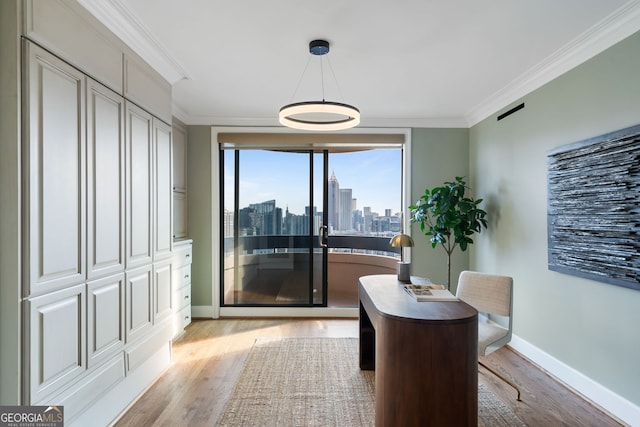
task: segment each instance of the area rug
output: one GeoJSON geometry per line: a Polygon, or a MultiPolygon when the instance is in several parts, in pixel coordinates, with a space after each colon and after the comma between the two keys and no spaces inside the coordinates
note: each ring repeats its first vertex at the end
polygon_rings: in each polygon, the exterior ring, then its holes
{"type": "MultiPolygon", "coordinates": [[[[358,340],[354,338],[287,338],[283,339],[258,339],[251,350],[239,379],[218,421],[217,426],[237,427],[241,426],[282,427],[375,426],[375,371],[360,371],[358,363],[358,340]]],[[[525,426],[511,410],[480,382],[479,387],[479,408],[478,425],[482,427],[500,427],[525,426]]]]}

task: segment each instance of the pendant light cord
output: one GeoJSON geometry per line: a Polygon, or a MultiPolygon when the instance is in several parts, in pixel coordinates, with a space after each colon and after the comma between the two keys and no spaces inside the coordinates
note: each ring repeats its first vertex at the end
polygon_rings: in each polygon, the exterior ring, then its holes
{"type": "MultiPolygon", "coordinates": [[[[330,60],[327,54],[319,55],[320,64],[321,84],[321,88],[322,102],[325,102],[325,91],[324,74],[323,57],[327,60],[331,74],[335,83],[339,96],[340,101],[345,99],[343,95],[330,60]]],[[[308,68],[312,58],[315,55],[310,55],[307,61],[303,71],[298,81],[295,89],[289,101],[291,103],[294,101],[308,68]]]]}
{"type": "Polygon", "coordinates": [[[336,85],[340,99],[340,100],[344,100],[343,94],[342,94],[340,86],[334,72],[332,65],[328,56],[327,54],[327,61],[329,65],[329,68],[330,70],[336,85]]]}
{"type": "Polygon", "coordinates": [[[290,104],[294,100],[296,96],[300,86],[308,67],[311,60],[311,56],[309,56],[305,66],[302,74],[299,79],[293,94],[292,95],[290,99],[290,104]]]}
{"type": "Polygon", "coordinates": [[[322,99],[323,102],[325,102],[325,95],[324,76],[324,70],[322,58],[327,55],[322,55],[320,58],[320,63],[321,79],[322,99]]]}

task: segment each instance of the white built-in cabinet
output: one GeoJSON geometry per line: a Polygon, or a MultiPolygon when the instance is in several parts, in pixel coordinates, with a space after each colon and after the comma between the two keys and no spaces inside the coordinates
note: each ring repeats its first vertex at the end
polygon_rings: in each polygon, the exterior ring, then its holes
{"type": "Polygon", "coordinates": [[[125,169],[125,107],[124,98],[102,85],[87,78],[87,200],[87,245],[88,266],[87,275],[89,279],[123,271],[125,266],[125,169]]]}
{"type": "Polygon", "coordinates": [[[65,387],[85,373],[87,367],[85,347],[86,339],[86,330],[85,313],[86,309],[84,284],[79,284],[31,298],[27,302],[29,327],[28,331],[29,341],[29,379],[28,383],[30,403],[35,404],[42,403],[45,398],[51,396],[65,387]]]}
{"type": "Polygon", "coordinates": [[[87,305],[87,362],[89,369],[97,366],[122,350],[125,343],[125,275],[123,272],[88,282],[86,291],[87,305]]]}
{"type": "Polygon", "coordinates": [[[173,199],[172,186],[172,142],[171,127],[157,119],[153,119],[153,125],[154,157],[154,230],[154,246],[153,257],[154,261],[171,258],[172,254],[173,235],[172,234],[172,203],[173,199]]]}
{"type": "Polygon", "coordinates": [[[191,275],[192,253],[192,240],[187,238],[187,129],[185,125],[175,118],[172,123],[173,183],[173,236],[174,240],[173,247],[173,277],[172,281],[173,292],[174,325],[173,330],[174,336],[180,335],[191,322],[191,275]]]}
{"type": "Polygon", "coordinates": [[[173,289],[174,323],[173,332],[174,336],[179,336],[191,322],[191,276],[192,254],[192,239],[184,239],[174,242],[173,269],[173,289]]]}
{"type": "Polygon", "coordinates": [[[152,260],[152,237],[153,225],[151,220],[153,209],[153,194],[152,149],[153,145],[152,138],[152,115],[130,102],[126,102],[126,179],[127,185],[126,228],[127,232],[126,257],[126,267],[129,269],[150,264],[152,260]]]}
{"type": "Polygon", "coordinates": [[[167,260],[156,262],[153,267],[154,281],[154,293],[153,291],[154,299],[153,309],[154,311],[154,321],[158,322],[171,318],[173,314],[172,293],[172,274],[173,268],[172,259],[167,259],[167,260]]]}
{"type": "MultiPolygon", "coordinates": [[[[41,47],[25,39],[23,43],[24,107],[23,171],[24,295],[23,354],[23,405],[65,405],[65,425],[84,424],[83,417],[91,418],[95,425],[105,424],[130,403],[170,361],[170,341],[174,333],[173,241],[172,134],[171,126],[41,47]],[[102,402],[106,393],[113,394],[102,402]]],[[[51,2],[64,6],[69,2],[51,2]]]]}
{"type": "Polygon", "coordinates": [[[24,296],[33,296],[68,287],[86,279],[86,228],[85,177],[86,125],[85,114],[86,78],[82,73],[33,44],[25,42],[23,56],[27,63],[25,69],[26,120],[24,158],[27,173],[23,174],[28,194],[25,200],[29,224],[26,242],[26,255],[24,263],[28,278],[23,289],[24,296]]]}

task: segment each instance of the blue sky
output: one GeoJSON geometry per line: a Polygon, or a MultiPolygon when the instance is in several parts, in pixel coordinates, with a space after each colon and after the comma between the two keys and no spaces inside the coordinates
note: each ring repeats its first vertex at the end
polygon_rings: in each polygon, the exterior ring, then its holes
{"type": "MultiPolygon", "coordinates": [[[[308,154],[277,152],[258,150],[245,150],[240,153],[241,165],[240,188],[240,206],[244,207],[251,203],[258,203],[274,199],[283,210],[288,206],[290,212],[301,215],[308,204],[309,172],[308,154]]],[[[329,174],[334,172],[341,188],[352,188],[352,197],[357,198],[357,209],[362,210],[364,206],[370,206],[373,211],[383,215],[385,209],[390,208],[393,213],[400,211],[401,153],[399,149],[380,149],[345,153],[332,153],[329,157],[329,174]]],[[[316,183],[314,187],[316,206],[321,210],[320,190],[322,155],[315,155],[316,183]]],[[[230,197],[233,181],[233,169],[225,161],[225,207],[229,209],[231,201],[230,197]]],[[[234,152],[228,149],[224,155],[232,162],[234,152]]]]}

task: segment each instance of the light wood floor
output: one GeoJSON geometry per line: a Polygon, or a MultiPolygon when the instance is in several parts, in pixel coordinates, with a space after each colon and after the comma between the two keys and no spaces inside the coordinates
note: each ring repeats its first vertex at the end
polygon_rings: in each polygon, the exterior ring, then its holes
{"type": "MultiPolygon", "coordinates": [[[[310,336],[333,337],[358,337],[358,321],[339,319],[334,320],[302,319],[223,319],[219,320],[195,320],[173,346],[173,364],[124,414],[116,423],[116,427],[131,426],[214,426],[238,378],[253,342],[260,337],[297,337],[310,336]]],[[[479,372],[480,379],[530,427],[543,426],[584,426],[602,427],[622,425],[556,381],[517,353],[507,348],[503,348],[482,359],[485,363],[509,377],[520,386],[522,393],[522,402],[516,401],[514,390],[483,369],[479,372]]]]}

